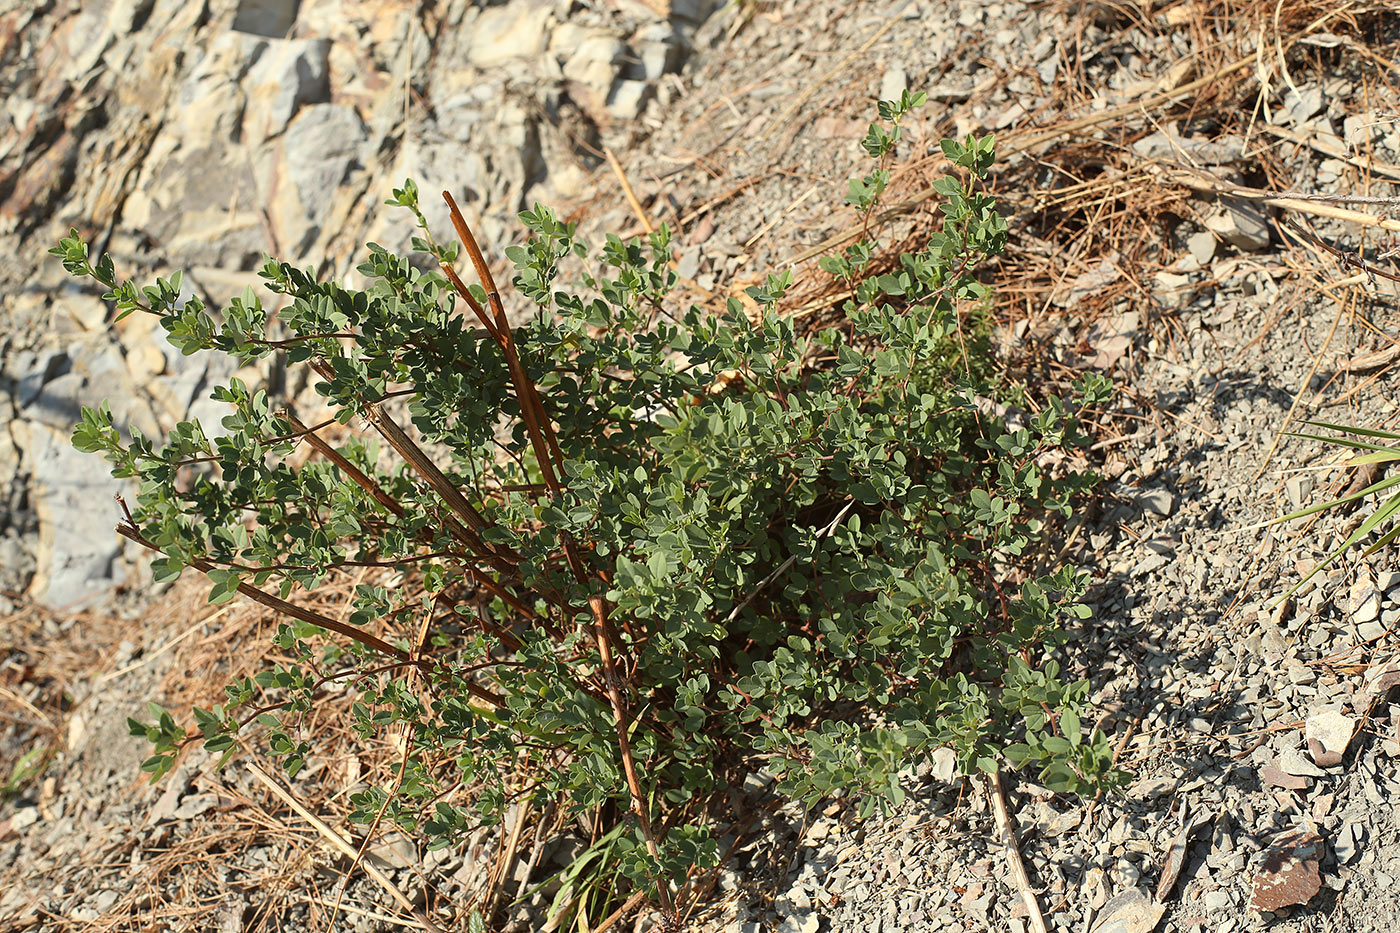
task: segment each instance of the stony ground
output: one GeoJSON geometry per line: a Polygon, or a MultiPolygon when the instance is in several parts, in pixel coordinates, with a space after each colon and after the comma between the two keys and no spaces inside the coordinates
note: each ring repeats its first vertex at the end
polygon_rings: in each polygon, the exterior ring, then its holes
{"type": "MultiPolygon", "coordinates": [[[[66,418],[97,394],[130,399],[130,423],[160,425],[198,411],[205,384],[224,375],[160,350],[148,334],[109,325],[95,296],[67,288],[31,245],[72,224],[106,240],[119,259],[161,269],[183,264],[211,298],[231,293],[262,249],[336,258],[325,271],[345,271],[349,243],[404,236],[377,211],[384,178],[466,187],[490,240],[507,238],[509,213],[537,197],[570,205],[587,230],[640,228],[598,150],[614,149],[649,218],[679,227],[682,271],[700,301],[723,295],[851,224],[837,204],[873,101],[903,86],[930,90],[897,191],[916,191],[938,168],[926,155],[941,134],[995,129],[1010,150],[1040,129],[1161,95],[1252,54],[1249,68],[1220,75],[1174,102],[1018,150],[997,182],[1014,218],[1003,347],[1025,372],[1054,380],[1092,366],[1122,387],[1093,456],[1107,478],[1102,505],[1066,537],[1063,549],[1095,572],[1094,615],[1065,648],[1065,663],[1088,679],[1131,781],[1127,794],[1091,802],[1060,797],[1012,775],[1006,792],[1034,892],[1052,930],[1382,930],[1400,913],[1400,826],[1389,798],[1400,778],[1400,704],[1389,703],[1400,577],[1392,552],[1348,556],[1279,608],[1272,605],[1364,517],[1364,509],[1270,530],[1251,525],[1345,487],[1349,478],[1323,468],[1335,451],[1277,434],[1301,418],[1390,426],[1395,289],[1284,233],[1282,212],[1386,267],[1384,235],[1310,210],[1200,197],[1149,159],[1203,171],[1214,183],[1266,186],[1296,194],[1390,195],[1400,153],[1393,19],[1313,4],[1192,3],[789,2],[677,7],[669,20],[629,3],[345,4],[259,2],[182,5],[45,6],[0,15],[7,124],[0,124],[0,235],[20,263],[6,270],[0,446],[3,585],[15,607],[3,676],[8,762],[37,747],[53,760],[0,809],[0,926],[18,929],[199,929],[328,929],[339,860],[244,771],[216,777],[198,756],[168,785],[143,790],[123,723],[145,697],[190,686],[178,676],[256,641],[255,620],[240,617],[222,656],[194,650],[218,624],[192,593],[163,593],[153,609],[114,590],[140,573],[109,541],[108,486],[62,442],[66,418]],[[1304,906],[1264,913],[1249,905],[1271,851],[1299,829],[1323,840],[1299,861],[1320,871],[1321,891],[1304,906]],[[1261,33],[1289,49],[1279,61],[1255,44],[1261,33]]],[[[694,927],[727,931],[1032,930],[981,784],[931,771],[910,776],[911,797],[897,813],[858,824],[840,801],[805,816],[747,787],[755,811],[694,927]]],[[[382,838],[373,856],[406,891],[431,890],[435,903],[468,897],[495,842],[485,834],[464,852],[420,856],[407,839],[382,838]]],[[[346,891],[341,929],[389,929],[396,906],[361,875],[346,891]]],[[[363,776],[355,759],[315,762],[292,790],[346,789],[363,776]]],[[[510,910],[514,930],[539,928],[539,898],[510,910]]]]}

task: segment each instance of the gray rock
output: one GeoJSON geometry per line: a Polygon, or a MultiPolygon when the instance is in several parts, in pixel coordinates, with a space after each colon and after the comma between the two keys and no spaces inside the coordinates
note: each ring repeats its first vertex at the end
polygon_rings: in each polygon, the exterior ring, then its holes
{"type": "Polygon", "coordinates": [[[250,95],[250,109],[264,125],[255,128],[264,139],[281,134],[303,105],[327,102],[330,98],[329,73],[329,52],[332,45],[328,39],[318,38],[302,40],[258,40],[251,53],[255,60],[244,83],[250,95]]]}
{"type": "Polygon", "coordinates": [[[1290,90],[1284,102],[1286,121],[1296,126],[1306,123],[1324,107],[1324,98],[1322,89],[1316,85],[1301,90],[1301,94],[1297,94],[1290,90]]]}
{"type": "Polygon", "coordinates": [[[276,197],[271,198],[271,214],[282,248],[296,255],[304,254],[318,237],[333,207],[327,193],[338,188],[353,168],[361,166],[368,134],[366,127],[353,107],[339,104],[323,103],[306,107],[290,122],[283,137],[282,152],[285,177],[279,179],[276,197]]]}
{"type": "Polygon", "coordinates": [[[694,24],[703,23],[721,4],[715,0],[671,0],[671,14],[673,18],[684,20],[694,24]]]}
{"type": "Polygon", "coordinates": [[[280,38],[286,36],[291,30],[295,22],[300,4],[300,0],[239,0],[232,26],[233,30],[271,38],[280,38]]]}
{"type": "Polygon", "coordinates": [[[1381,591],[1367,575],[1354,581],[1349,591],[1346,608],[1351,621],[1355,624],[1360,625],[1374,621],[1379,617],[1381,610],[1381,591]]]}
{"type": "Polygon", "coordinates": [[[1285,483],[1285,490],[1291,505],[1296,510],[1304,507],[1315,484],[1315,478],[1310,474],[1295,474],[1287,479],[1285,483]]]}
{"type": "Polygon", "coordinates": [[[1286,774],[1303,777],[1325,777],[1327,773],[1306,759],[1298,749],[1287,749],[1278,756],[1275,765],[1286,774]]]}
{"type": "Polygon", "coordinates": [[[120,514],[112,496],[128,486],[110,477],[105,460],[78,451],[70,445],[67,429],[61,431],[38,423],[29,426],[26,453],[36,481],[32,494],[40,522],[37,571],[30,590],[38,600],[52,607],[72,607],[89,605],[126,577],[119,560],[122,539],[112,530],[120,514]]]}
{"type": "Polygon", "coordinates": [[[1202,903],[1207,910],[1213,912],[1221,911],[1227,909],[1231,906],[1232,902],[1229,892],[1224,890],[1215,890],[1206,893],[1202,899],[1202,903]]]}
{"type": "Polygon", "coordinates": [[[530,58],[541,55],[545,51],[550,28],[553,24],[553,10],[557,5],[551,0],[515,0],[506,4],[484,8],[471,28],[471,36],[468,46],[468,60],[476,67],[486,71],[515,58],[530,58]]]}
{"type": "Polygon", "coordinates": [[[1342,827],[1332,840],[1332,850],[1339,863],[1347,864],[1353,861],[1360,853],[1360,846],[1364,836],[1365,830],[1362,825],[1348,821],[1342,827]]]}
{"type": "Polygon", "coordinates": [[[1175,504],[1174,498],[1169,492],[1159,489],[1153,489],[1145,492],[1139,496],[1139,504],[1147,511],[1162,516],[1170,516],[1174,510],[1175,504]]]}
{"type": "Polygon", "coordinates": [[[645,105],[651,86],[648,82],[637,80],[624,80],[618,82],[608,100],[607,109],[609,114],[616,119],[626,121],[635,120],[640,114],[645,105]]]}
{"type": "Polygon", "coordinates": [[[890,64],[882,75],[879,93],[881,100],[898,100],[902,92],[908,89],[908,72],[901,64],[890,64]]]}
{"type": "Polygon", "coordinates": [[[567,22],[555,30],[550,49],[563,63],[563,73],[566,79],[580,84],[593,95],[595,103],[607,102],[618,73],[628,54],[626,46],[616,35],[600,29],[583,27],[567,22]]]}
{"type": "Polygon", "coordinates": [[[654,23],[640,29],[631,39],[632,46],[636,51],[636,61],[629,70],[628,77],[635,80],[654,82],[666,74],[678,70],[683,57],[683,49],[680,38],[669,23],[654,23]]]}
{"type": "Polygon", "coordinates": [[[1153,281],[1154,285],[1153,293],[1162,303],[1166,308],[1177,308],[1184,307],[1191,299],[1191,277],[1181,274],[1162,271],[1155,274],[1153,281]]]}
{"type": "Polygon", "coordinates": [[[382,869],[402,869],[418,864],[418,852],[416,844],[402,832],[391,832],[378,842],[372,845],[366,853],[370,861],[375,863],[382,869]]]}
{"type": "Polygon", "coordinates": [[[1218,211],[1206,219],[1204,226],[1242,251],[1256,251],[1269,246],[1270,236],[1267,217],[1257,205],[1240,199],[1224,198],[1218,211]]]}
{"type": "Polygon", "coordinates": [[[1208,265],[1215,254],[1216,248],[1216,236],[1209,231],[1199,231],[1187,238],[1187,246],[1190,254],[1200,266],[1208,265]]]}
{"type": "Polygon", "coordinates": [[[13,365],[6,368],[6,375],[18,383],[15,392],[15,400],[22,409],[35,400],[46,383],[66,371],[69,361],[66,353],[62,351],[52,351],[40,354],[32,351],[24,351],[16,355],[13,365]]]}
{"type": "Polygon", "coordinates": [[[78,420],[86,383],[84,376],[77,372],[68,372],[47,382],[33,400],[24,407],[22,414],[29,421],[48,425],[59,430],[67,430],[78,420]]]}

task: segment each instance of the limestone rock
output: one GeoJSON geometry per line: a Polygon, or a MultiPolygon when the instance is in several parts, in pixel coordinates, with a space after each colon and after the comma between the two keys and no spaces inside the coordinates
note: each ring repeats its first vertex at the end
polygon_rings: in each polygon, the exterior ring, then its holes
{"type": "Polygon", "coordinates": [[[1245,201],[1234,199],[1225,199],[1218,211],[1206,219],[1205,224],[1207,228],[1243,251],[1256,251],[1267,247],[1270,241],[1269,228],[1266,216],[1258,206],[1245,201]]]}
{"type": "Polygon", "coordinates": [[[277,177],[270,215],[279,245],[294,255],[306,253],[320,234],[322,226],[331,216],[333,206],[331,197],[354,168],[362,165],[368,136],[364,123],[352,107],[327,103],[305,107],[289,125],[282,141],[281,162],[284,172],[277,177]]]}
{"type": "Polygon", "coordinates": [[[616,35],[596,27],[583,27],[565,23],[555,30],[549,50],[562,62],[564,77],[582,87],[591,100],[587,102],[597,109],[608,100],[615,79],[628,54],[626,45],[616,35]]]}
{"type": "Polygon", "coordinates": [[[263,125],[257,128],[262,139],[279,135],[302,105],[327,102],[330,98],[329,63],[330,40],[321,38],[302,40],[264,40],[252,45],[250,52],[254,62],[243,85],[247,90],[251,114],[263,125]]]}
{"type": "Polygon", "coordinates": [[[38,423],[29,426],[26,456],[37,482],[33,494],[40,521],[38,568],[29,593],[47,606],[73,608],[91,603],[124,579],[126,573],[119,560],[122,539],[112,530],[120,514],[112,497],[126,485],[110,477],[104,460],[75,450],[69,441],[69,432],[38,423]]]}
{"type": "Polygon", "coordinates": [[[527,58],[541,55],[545,52],[555,4],[550,0],[518,0],[516,2],[484,9],[473,25],[468,50],[469,60],[475,67],[486,70],[504,63],[513,58],[527,58]]]}
{"type": "Polygon", "coordinates": [[[232,26],[234,30],[271,38],[280,38],[286,36],[291,30],[296,21],[300,0],[239,0],[232,26]]]}

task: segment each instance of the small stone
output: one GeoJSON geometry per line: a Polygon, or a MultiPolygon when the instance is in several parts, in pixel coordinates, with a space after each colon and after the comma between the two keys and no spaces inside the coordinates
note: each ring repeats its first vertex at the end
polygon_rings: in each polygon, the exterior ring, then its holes
{"type": "Polygon", "coordinates": [[[1337,834],[1332,845],[1333,852],[1340,864],[1347,864],[1354,860],[1360,853],[1360,844],[1364,830],[1362,826],[1348,821],[1337,834]]]}
{"type": "Polygon", "coordinates": [[[473,65],[484,70],[503,64],[513,58],[532,58],[544,52],[548,27],[552,19],[553,0],[516,0],[510,3],[484,8],[472,28],[468,57],[473,65]]]}
{"type": "Polygon", "coordinates": [[[785,918],[778,928],[778,933],[817,933],[820,929],[820,917],[814,912],[809,911],[805,913],[792,915],[785,918]]]}
{"type": "Polygon", "coordinates": [[[908,74],[904,67],[898,64],[892,64],[886,70],[881,77],[880,100],[898,100],[902,92],[908,89],[908,74]]]}
{"type": "Polygon", "coordinates": [[[1313,683],[1317,677],[1316,672],[1309,666],[1295,659],[1290,659],[1286,666],[1288,679],[1290,683],[1297,685],[1304,685],[1313,683]]]}
{"type": "Polygon", "coordinates": [[[1232,901],[1228,892],[1223,890],[1215,890],[1205,894],[1202,901],[1207,910],[1213,912],[1228,909],[1231,905],[1232,901]]]}
{"type": "Polygon", "coordinates": [[[39,821],[40,817],[38,807],[18,807],[9,818],[9,830],[16,832],[22,832],[39,821]]]}
{"type": "Polygon", "coordinates": [[[1168,492],[1164,490],[1149,490],[1138,497],[1139,504],[1147,511],[1164,517],[1171,515],[1175,504],[1174,497],[1168,492]]]}
{"type": "Polygon", "coordinates": [[[1258,775],[1264,783],[1289,790],[1305,790],[1309,784],[1307,778],[1290,774],[1273,765],[1267,765],[1259,769],[1258,775]]]}
{"type": "Polygon", "coordinates": [[[1154,903],[1150,897],[1140,889],[1133,887],[1116,896],[1107,903],[1091,929],[1091,933],[1150,933],[1157,925],[1166,909],[1164,905],[1154,903]]]}
{"type": "Polygon", "coordinates": [[[1191,281],[1188,276],[1180,274],[1162,271],[1154,274],[1154,293],[1166,308],[1177,308],[1184,307],[1189,301],[1191,297],[1191,281]]]}
{"type": "Polygon", "coordinates": [[[1298,93],[1290,92],[1285,99],[1284,104],[1286,120],[1296,126],[1304,124],[1324,108],[1323,90],[1317,86],[1311,86],[1298,93]]]}
{"type": "Polygon", "coordinates": [[[669,22],[658,22],[645,27],[633,35],[631,43],[636,52],[637,61],[629,71],[628,77],[641,80],[656,81],[667,73],[677,71],[682,59],[682,42],[669,22]]]}
{"type": "Polygon", "coordinates": [[[1325,777],[1326,773],[1314,764],[1310,762],[1296,749],[1288,749],[1281,753],[1276,760],[1274,765],[1287,774],[1302,777],[1325,777]]]}
{"type": "Polygon", "coordinates": [[[1222,201],[1222,209],[1205,220],[1205,226],[1211,231],[1243,251],[1255,251],[1268,247],[1270,240],[1267,218],[1257,206],[1243,200],[1227,198],[1222,201]]]}
{"type": "Polygon", "coordinates": [[[564,61],[563,72],[565,77],[582,85],[591,91],[597,101],[604,101],[608,96],[620,67],[627,56],[626,46],[615,36],[603,30],[583,27],[570,23],[565,23],[555,30],[551,40],[550,51],[564,61]]]}
{"type": "Polygon", "coordinates": [[[1388,629],[1385,623],[1381,621],[1371,621],[1357,625],[1357,633],[1360,639],[1364,641],[1374,641],[1384,637],[1388,629]]]}
{"type": "Polygon", "coordinates": [[[1381,609],[1380,589],[1367,577],[1363,577],[1356,580],[1351,586],[1347,603],[1348,614],[1352,622],[1358,625],[1374,621],[1379,617],[1381,609]]]}
{"type": "Polygon", "coordinates": [[[1336,709],[1320,711],[1309,717],[1305,725],[1305,739],[1314,761],[1321,767],[1331,767],[1340,764],[1350,741],[1355,732],[1355,721],[1336,709]]]}
{"type": "Polygon", "coordinates": [[[1199,265],[1203,266],[1208,264],[1214,256],[1216,248],[1216,238],[1214,234],[1208,231],[1199,231],[1187,238],[1187,246],[1190,254],[1199,265]]]}
{"type": "Polygon", "coordinates": [[[645,105],[651,86],[650,82],[638,80],[624,80],[618,82],[607,102],[608,113],[616,119],[625,121],[636,120],[645,105]]]}
{"type": "Polygon", "coordinates": [[[1157,778],[1145,778],[1132,785],[1127,792],[1132,799],[1145,799],[1167,795],[1175,791],[1180,782],[1178,777],[1159,777],[1157,778]]]}
{"type": "Polygon", "coordinates": [[[371,847],[367,854],[370,860],[376,863],[382,869],[401,869],[410,867],[418,863],[418,853],[416,844],[407,835],[396,832],[389,835],[371,847]]]}
{"type": "Polygon", "coordinates": [[[1302,509],[1305,505],[1315,484],[1315,478],[1309,474],[1295,474],[1287,479],[1285,483],[1285,490],[1289,500],[1294,509],[1302,509]]]}
{"type": "Polygon", "coordinates": [[[1087,899],[1087,905],[1092,909],[1097,909],[1105,905],[1108,901],[1107,886],[1107,874],[1102,868],[1093,868],[1086,875],[1082,884],[1082,888],[1087,899]]]}
{"type": "Polygon", "coordinates": [[[946,784],[952,782],[956,775],[956,753],[953,749],[946,747],[935,749],[931,756],[932,775],[938,782],[946,784]]]}

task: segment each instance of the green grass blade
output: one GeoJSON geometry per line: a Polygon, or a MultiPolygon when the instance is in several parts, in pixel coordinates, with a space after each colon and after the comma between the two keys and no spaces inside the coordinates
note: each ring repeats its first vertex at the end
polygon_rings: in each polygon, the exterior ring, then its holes
{"type": "Polygon", "coordinates": [[[1383,492],[1400,484],[1400,475],[1385,478],[1354,493],[1301,509],[1250,527],[1261,527],[1294,520],[1312,515],[1337,506],[1360,499],[1377,492],[1383,492]]]}
{"type": "Polygon", "coordinates": [[[1356,449],[1376,451],[1393,449],[1385,445],[1372,444],[1345,438],[1311,434],[1303,432],[1287,432],[1285,436],[1316,441],[1329,445],[1341,446],[1356,449]]]}
{"type": "Polygon", "coordinates": [[[1378,525],[1397,511],[1400,511],[1400,492],[1393,495],[1358,527],[1343,543],[1316,566],[1313,570],[1270,605],[1274,607],[1295,593],[1321,571],[1332,564],[1342,554],[1371,532],[1378,525]]]}
{"type": "Polygon", "coordinates": [[[1304,420],[1298,423],[1340,432],[1400,441],[1400,434],[1374,429],[1364,428],[1311,420],[1304,420]]]}

